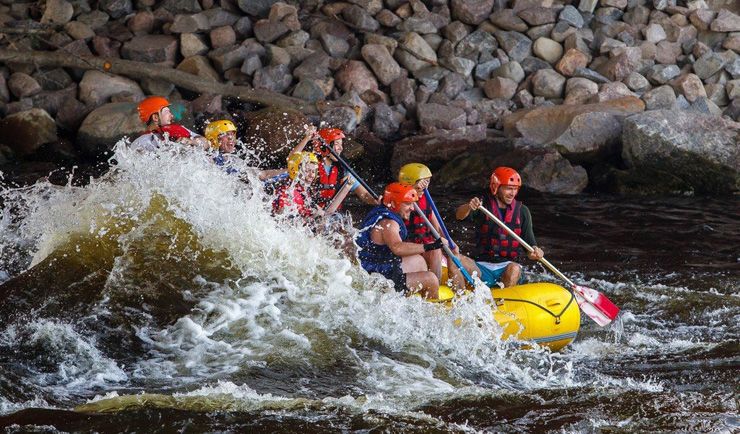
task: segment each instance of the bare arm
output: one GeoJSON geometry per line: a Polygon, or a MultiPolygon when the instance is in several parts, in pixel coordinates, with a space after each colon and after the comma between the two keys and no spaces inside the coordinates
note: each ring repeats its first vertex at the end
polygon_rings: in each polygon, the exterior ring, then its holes
{"type": "Polygon", "coordinates": [[[399,232],[400,228],[397,222],[387,219],[382,219],[375,227],[381,226],[380,230],[383,241],[395,255],[401,257],[424,253],[424,246],[421,244],[405,242],[401,240],[399,232]]]}
{"type": "Polygon", "coordinates": [[[298,153],[303,151],[309,140],[315,136],[317,129],[312,125],[306,126],[306,133],[299,143],[292,149],[288,156],[288,158],[293,154],[298,153]]]}
{"type": "Polygon", "coordinates": [[[281,175],[282,174],[287,173],[287,169],[267,169],[269,170],[264,170],[259,172],[258,174],[258,178],[260,181],[264,181],[275,176],[281,175]]]}
{"type": "Polygon", "coordinates": [[[354,193],[364,202],[368,204],[375,205],[380,204],[380,199],[375,198],[361,185],[355,189],[354,193]]]}
{"type": "Polygon", "coordinates": [[[456,209],[456,218],[459,220],[463,220],[468,217],[471,211],[478,209],[481,205],[481,202],[479,198],[475,197],[468,202],[461,205],[456,209]]]}
{"type": "Polygon", "coordinates": [[[350,183],[345,183],[339,191],[335,195],[330,203],[324,211],[325,214],[330,214],[336,212],[337,208],[339,207],[350,191],[352,186],[350,183]]]}

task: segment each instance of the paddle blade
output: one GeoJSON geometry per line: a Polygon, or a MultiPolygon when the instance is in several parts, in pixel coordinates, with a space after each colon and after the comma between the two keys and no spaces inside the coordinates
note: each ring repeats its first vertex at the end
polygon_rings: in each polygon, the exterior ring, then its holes
{"type": "Polygon", "coordinates": [[[573,288],[578,304],[582,311],[601,326],[606,326],[617,317],[620,309],[603,294],[593,289],[584,286],[574,285],[573,288]]]}

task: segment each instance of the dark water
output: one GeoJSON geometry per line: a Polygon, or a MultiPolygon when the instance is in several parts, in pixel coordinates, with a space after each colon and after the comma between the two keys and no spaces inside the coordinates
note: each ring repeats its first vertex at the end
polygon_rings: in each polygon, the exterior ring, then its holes
{"type": "MultiPolygon", "coordinates": [[[[149,184],[137,185],[134,177],[112,176],[102,184],[63,194],[54,190],[5,193],[6,211],[13,204],[14,216],[5,214],[1,268],[12,278],[0,286],[0,426],[7,432],[479,432],[737,432],[740,349],[740,203],[737,197],[718,199],[686,198],[632,199],[587,195],[564,197],[521,193],[532,211],[538,243],[551,261],[572,279],[602,291],[622,309],[621,319],[605,330],[583,318],[578,339],[561,353],[520,349],[472,327],[466,331],[442,323],[424,302],[383,295],[337,253],[299,230],[286,231],[255,210],[252,193],[201,196],[187,184],[166,186],[152,167],[131,165],[149,184]],[[80,220],[85,230],[75,234],[67,220],[80,220]],[[24,275],[34,253],[40,262],[24,275]],[[212,223],[221,218],[228,230],[212,223]]],[[[447,217],[470,193],[435,193],[435,200],[447,217]]],[[[468,249],[475,229],[448,219],[453,235],[468,249]]],[[[535,265],[528,274],[532,280],[554,279],[535,265]]],[[[235,186],[220,180],[223,191],[235,186]]],[[[479,312],[472,300],[468,312],[479,312]]]]}

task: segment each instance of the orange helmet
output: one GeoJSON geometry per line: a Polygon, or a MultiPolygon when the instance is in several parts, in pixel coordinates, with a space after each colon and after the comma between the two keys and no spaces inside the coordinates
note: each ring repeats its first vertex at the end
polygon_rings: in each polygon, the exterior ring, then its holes
{"type": "Polygon", "coordinates": [[[320,136],[324,143],[318,140],[314,141],[315,151],[319,153],[324,156],[328,155],[329,151],[323,147],[323,144],[329,145],[336,140],[343,139],[345,138],[345,135],[341,129],[335,128],[323,128],[318,131],[318,135],[320,136]]]}
{"type": "Polygon", "coordinates": [[[521,186],[521,178],[517,171],[509,167],[500,166],[494,170],[490,178],[490,182],[489,186],[492,194],[495,194],[499,186],[515,186],[518,190],[521,186]]]}
{"type": "Polygon", "coordinates": [[[398,212],[402,203],[405,202],[416,202],[420,199],[417,192],[412,185],[395,182],[388,185],[385,189],[383,196],[383,204],[389,207],[393,212],[398,212]]]}
{"type": "Polygon", "coordinates": [[[162,109],[169,106],[170,104],[168,100],[162,97],[158,96],[150,96],[141,101],[138,105],[138,110],[139,116],[143,123],[148,123],[150,119],[153,114],[159,114],[162,109]]]}

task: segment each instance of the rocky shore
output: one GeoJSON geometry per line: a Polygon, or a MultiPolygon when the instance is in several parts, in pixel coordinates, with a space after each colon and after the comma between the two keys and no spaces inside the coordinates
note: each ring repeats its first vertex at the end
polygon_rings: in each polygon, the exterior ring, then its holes
{"type": "Polygon", "coordinates": [[[355,0],[340,1],[208,0],[66,0],[22,1],[0,0],[0,171],[17,182],[32,182],[38,174],[60,167],[100,162],[119,137],[134,136],[143,129],[134,107],[146,95],[163,95],[186,106],[184,124],[199,130],[207,120],[227,116],[235,120],[244,145],[263,151],[265,165],[278,164],[287,152],[286,141],[299,140],[306,122],[320,122],[346,130],[352,138],[346,154],[369,176],[382,181],[407,161],[426,162],[436,173],[438,185],[462,189],[483,181],[493,165],[506,164],[520,168],[527,187],[547,193],[572,194],[590,190],[626,194],[732,194],[740,191],[740,4],[732,0],[355,0]]]}

